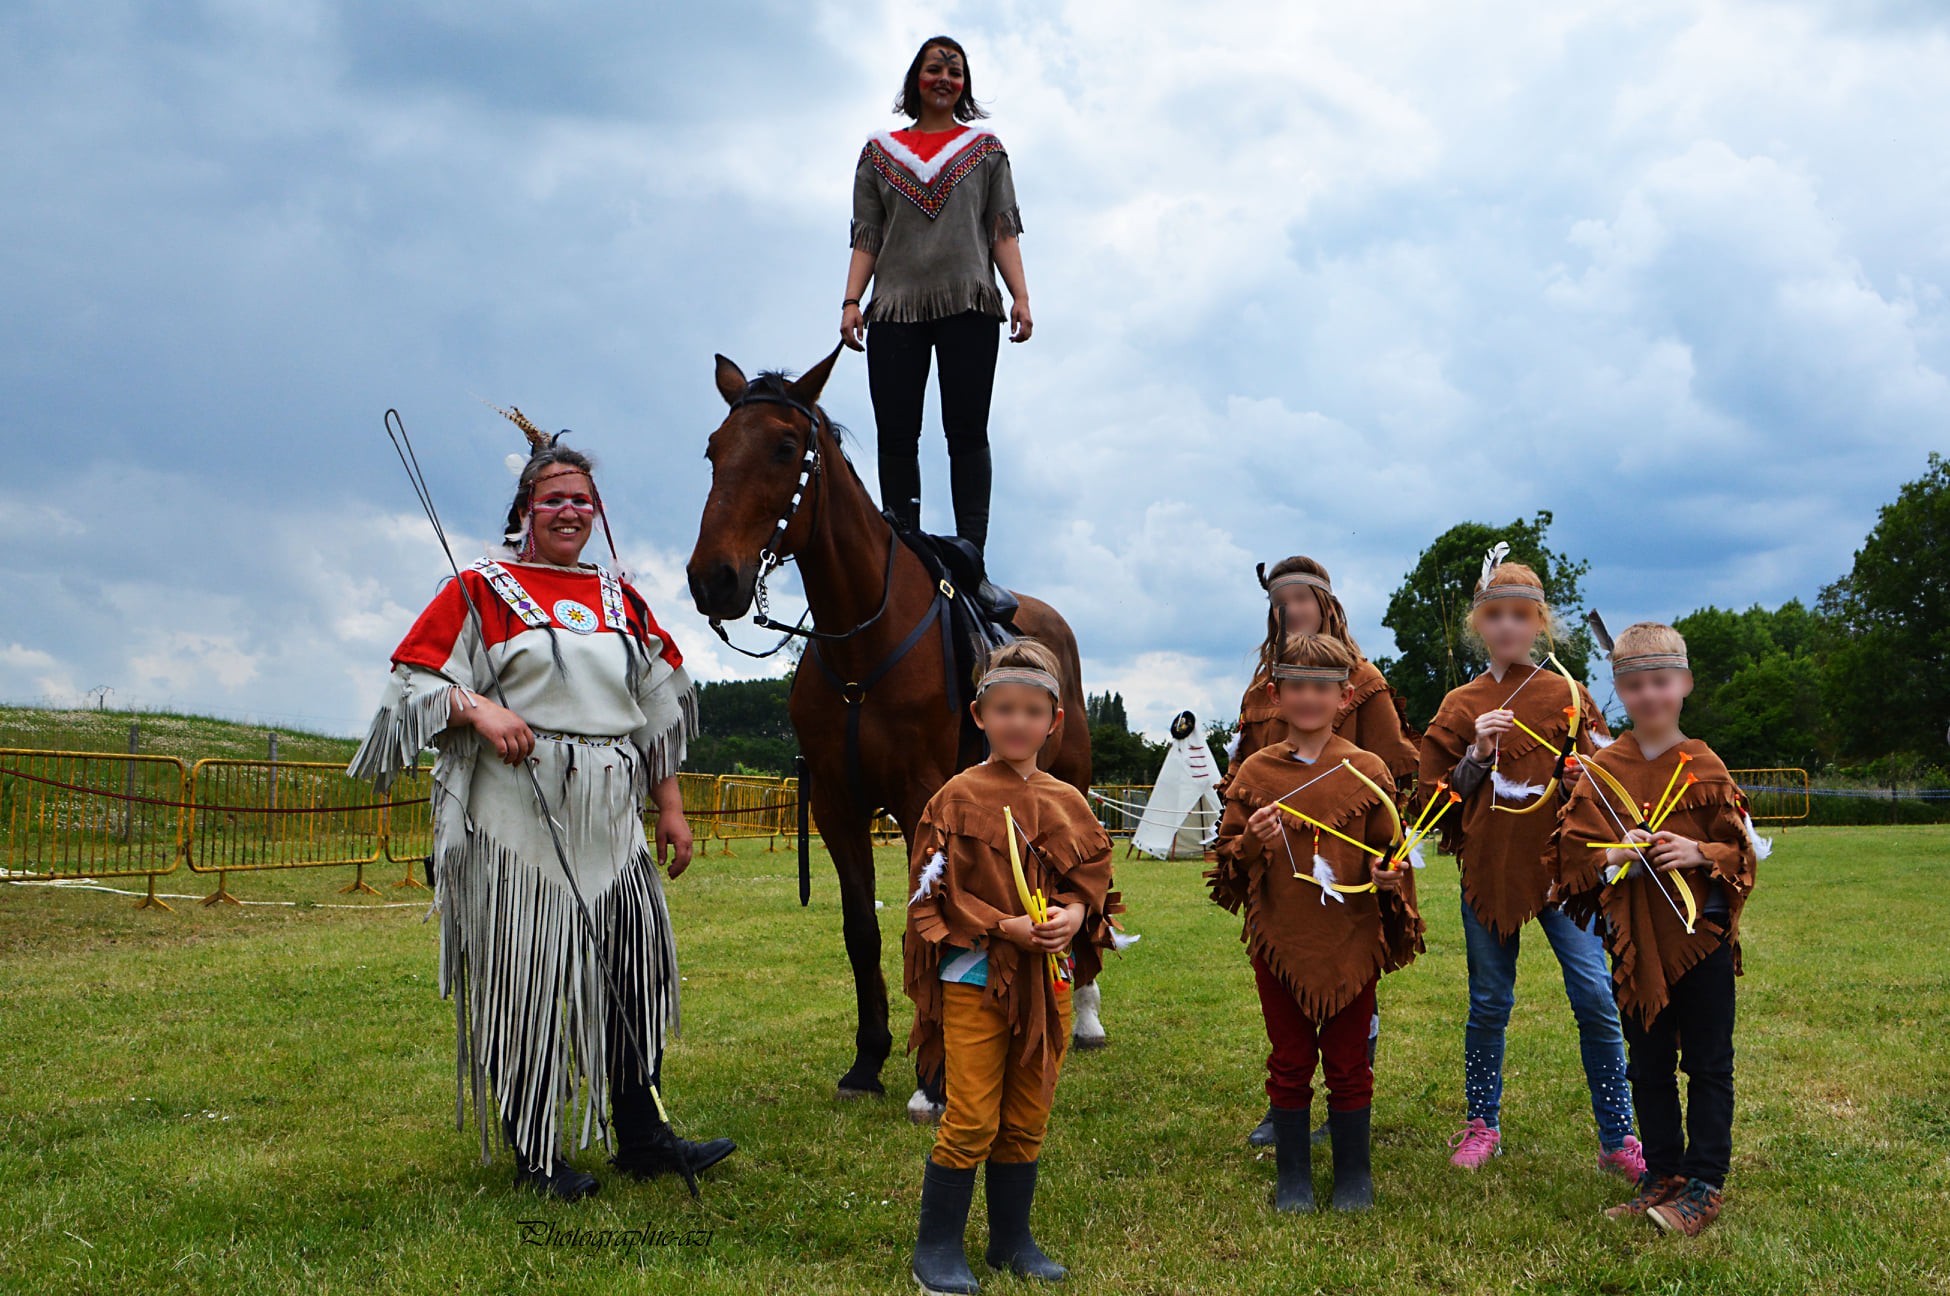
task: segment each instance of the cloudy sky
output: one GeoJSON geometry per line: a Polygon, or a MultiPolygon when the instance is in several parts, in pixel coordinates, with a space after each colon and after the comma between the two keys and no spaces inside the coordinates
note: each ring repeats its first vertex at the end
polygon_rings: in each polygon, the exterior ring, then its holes
{"type": "MultiPolygon", "coordinates": [[[[109,684],[111,704],[189,709],[344,732],[362,730],[394,645],[444,569],[380,429],[388,405],[406,414],[449,525],[476,551],[506,506],[511,431],[473,398],[517,404],[598,454],[627,559],[701,678],[745,674],[689,606],[682,575],[708,482],[702,442],[723,415],[710,357],[802,370],[836,340],[852,167],[922,36],[957,34],[1016,171],[1037,336],[1002,353],[993,423],[998,482],[992,568],[1056,604],[1078,629],[1089,689],[1119,688],[1154,735],[1184,705],[1221,717],[1234,705],[1264,615],[1252,563],[1306,551],[1330,565],[1364,645],[1386,652],[1385,597],[1442,528],[1555,510],[1557,545],[1594,563],[1586,589],[1614,622],[1811,595],[1839,573],[1897,485],[1920,474],[1950,419],[1949,21],[1934,3],[1234,3],[1215,29],[1209,7],[1150,3],[605,3],[18,0],[0,9],[0,373],[1,701],[65,700],[109,684]]],[[[873,458],[864,363],[849,352],[825,399],[873,458]]],[[[930,433],[928,523],[949,530],[944,452],[930,433]]]]}

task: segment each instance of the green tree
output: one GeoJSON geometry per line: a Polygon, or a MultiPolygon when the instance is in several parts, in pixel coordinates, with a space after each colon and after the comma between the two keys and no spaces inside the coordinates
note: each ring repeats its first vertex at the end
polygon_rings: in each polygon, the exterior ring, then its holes
{"type": "Polygon", "coordinates": [[[1950,527],[1950,462],[1933,452],[1925,476],[1903,486],[1896,501],[1882,508],[1848,575],[1823,590],[1818,606],[1826,619],[1822,690],[1844,755],[1868,758],[1903,753],[1940,759],[1950,718],[1950,527]]]}
{"type": "Polygon", "coordinates": [[[1154,779],[1163,760],[1165,744],[1148,741],[1144,736],[1117,725],[1099,724],[1091,726],[1092,760],[1092,779],[1099,783],[1149,783],[1154,779]]]}
{"type": "Polygon", "coordinates": [[[1394,634],[1398,655],[1374,661],[1403,699],[1409,721],[1420,728],[1435,714],[1445,693],[1472,678],[1488,665],[1480,645],[1467,630],[1466,621],[1485,552],[1500,540],[1510,543],[1509,559],[1529,564],[1542,580],[1547,598],[1566,623],[1567,637],[1554,645],[1560,660],[1576,678],[1586,679],[1592,646],[1590,632],[1584,627],[1581,579],[1590,565],[1550,549],[1546,543],[1553,513],[1540,510],[1530,521],[1518,520],[1500,528],[1467,521],[1451,527],[1426,548],[1391,599],[1382,621],[1394,634]]]}
{"type": "Polygon", "coordinates": [[[791,776],[798,749],[787,706],[791,682],[788,678],[709,682],[699,686],[699,713],[703,732],[691,743],[685,767],[692,772],[718,774],[761,772],[775,776],[791,776]]]}
{"type": "Polygon", "coordinates": [[[1120,693],[1109,692],[1100,694],[1086,694],[1086,716],[1089,724],[1094,728],[1101,725],[1113,726],[1120,730],[1129,730],[1129,723],[1125,704],[1120,693]]]}
{"type": "Polygon", "coordinates": [[[1757,606],[1740,613],[1709,607],[1679,619],[1674,627],[1685,637],[1696,686],[1686,706],[1684,725],[1689,733],[1706,741],[1731,767],[1807,767],[1820,762],[1824,722],[1820,668],[1815,654],[1820,635],[1820,618],[1796,600],[1773,611],[1757,606]]]}

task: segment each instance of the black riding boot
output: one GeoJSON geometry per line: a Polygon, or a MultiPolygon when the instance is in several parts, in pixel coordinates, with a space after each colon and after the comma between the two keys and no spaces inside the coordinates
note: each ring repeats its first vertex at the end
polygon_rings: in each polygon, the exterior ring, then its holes
{"type": "Polygon", "coordinates": [[[949,1296],[966,1296],[979,1290],[979,1285],[968,1266],[963,1243],[974,1186],[976,1168],[952,1169],[935,1164],[930,1156],[925,1164],[916,1243],[911,1272],[924,1292],[949,1296]]]}
{"type": "Polygon", "coordinates": [[[516,1124],[513,1118],[503,1117],[502,1128],[515,1155],[516,1169],[514,1180],[515,1186],[531,1188],[536,1192],[570,1202],[578,1201],[599,1191],[600,1183],[594,1176],[579,1170],[551,1150],[547,1156],[547,1169],[532,1166],[516,1140],[516,1124]]]}
{"type": "Polygon", "coordinates": [[[1067,1270],[1044,1254],[1033,1237],[1029,1222],[1038,1176],[1038,1162],[1007,1163],[987,1162],[985,1185],[990,1237],[985,1253],[986,1263],[995,1270],[1009,1269],[1020,1276],[1054,1282],[1064,1280],[1067,1270]]]}
{"type": "Polygon", "coordinates": [[[1311,1144],[1308,1126],[1309,1112],[1305,1109],[1289,1109],[1273,1107],[1270,1114],[1275,1130],[1277,1179],[1275,1207],[1278,1212],[1309,1213],[1315,1209],[1311,1160],[1311,1144]]]}
{"type": "Polygon", "coordinates": [[[983,445],[950,451],[950,485],[957,535],[973,543],[978,551],[984,550],[989,526],[992,479],[992,460],[989,446],[983,445]]]}
{"type": "Polygon", "coordinates": [[[700,1143],[679,1138],[659,1114],[650,1088],[632,1075],[612,1079],[610,1094],[612,1132],[615,1149],[611,1164],[618,1170],[642,1181],[666,1174],[696,1174],[720,1162],[737,1148],[731,1140],[719,1138],[700,1143]]]}
{"type": "Polygon", "coordinates": [[[1373,1188],[1371,1174],[1370,1107],[1352,1111],[1329,1111],[1333,1158],[1332,1206],[1338,1211],[1366,1211],[1373,1205],[1373,1188]]]}
{"type": "Polygon", "coordinates": [[[883,508],[894,516],[907,531],[919,531],[921,518],[921,477],[918,450],[910,446],[906,451],[881,451],[878,457],[878,470],[883,508]]]}

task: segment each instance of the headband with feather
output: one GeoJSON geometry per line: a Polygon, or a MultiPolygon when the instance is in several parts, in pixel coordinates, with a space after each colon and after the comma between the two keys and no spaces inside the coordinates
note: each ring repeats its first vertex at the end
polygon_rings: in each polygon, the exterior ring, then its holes
{"type": "Polygon", "coordinates": [[[1491,576],[1497,566],[1504,562],[1510,551],[1511,545],[1506,541],[1499,541],[1485,553],[1476,589],[1478,593],[1487,587],[1491,576]]]}

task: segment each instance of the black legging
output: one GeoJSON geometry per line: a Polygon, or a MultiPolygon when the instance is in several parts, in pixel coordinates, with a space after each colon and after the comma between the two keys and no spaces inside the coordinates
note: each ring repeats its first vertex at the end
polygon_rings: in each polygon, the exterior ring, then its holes
{"type": "Polygon", "coordinates": [[[987,429],[1002,321],[971,311],[917,323],[874,322],[868,327],[867,348],[869,383],[877,430],[878,468],[883,506],[911,529],[919,529],[921,494],[919,444],[931,354],[939,355],[942,419],[950,460],[951,493],[957,534],[982,548],[987,538],[992,471],[987,429]]]}

